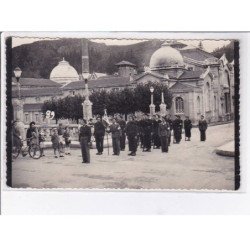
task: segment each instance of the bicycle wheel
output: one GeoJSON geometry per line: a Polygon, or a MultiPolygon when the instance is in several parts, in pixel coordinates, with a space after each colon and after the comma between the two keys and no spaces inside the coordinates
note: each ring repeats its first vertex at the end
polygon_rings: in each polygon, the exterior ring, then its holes
{"type": "Polygon", "coordinates": [[[41,151],[40,146],[36,144],[33,144],[29,146],[29,151],[28,149],[30,157],[32,157],[34,159],[39,159],[41,156],[41,151]]]}
{"type": "Polygon", "coordinates": [[[20,153],[20,148],[15,146],[13,146],[12,149],[12,159],[16,159],[20,153]]]}

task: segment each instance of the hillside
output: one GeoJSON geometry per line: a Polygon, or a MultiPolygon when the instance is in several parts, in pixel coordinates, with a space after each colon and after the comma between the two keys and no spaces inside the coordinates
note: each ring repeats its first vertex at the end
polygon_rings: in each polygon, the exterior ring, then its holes
{"type": "MultiPolygon", "coordinates": [[[[12,53],[12,64],[13,70],[18,65],[23,71],[22,77],[49,78],[50,72],[58,63],[64,57],[80,74],[81,70],[81,39],[60,39],[56,40],[38,41],[31,44],[26,44],[13,48],[12,53]]],[[[106,73],[111,74],[117,71],[115,64],[123,60],[129,61],[137,65],[139,69],[146,65],[148,66],[150,58],[154,51],[161,47],[162,41],[158,40],[150,40],[152,41],[141,42],[141,43],[124,46],[108,46],[103,43],[96,43],[88,40],[89,46],[90,71],[106,73]]]]}
{"type": "Polygon", "coordinates": [[[229,44],[220,48],[215,49],[212,53],[215,57],[220,58],[221,58],[221,57],[225,52],[226,57],[229,62],[232,62],[234,59],[234,41],[231,41],[229,44]]]}

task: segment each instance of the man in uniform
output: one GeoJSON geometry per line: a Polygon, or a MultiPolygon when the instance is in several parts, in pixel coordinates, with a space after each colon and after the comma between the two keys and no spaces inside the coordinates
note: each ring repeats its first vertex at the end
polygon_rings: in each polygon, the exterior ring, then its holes
{"type": "Polygon", "coordinates": [[[185,118],[184,123],[185,137],[185,141],[190,141],[191,135],[192,123],[188,116],[186,116],[186,120],[185,118]]]}
{"type": "Polygon", "coordinates": [[[168,141],[170,130],[170,126],[168,122],[166,122],[165,118],[162,118],[162,122],[159,124],[158,133],[160,138],[161,144],[161,148],[163,153],[167,153],[168,151],[168,145],[169,145],[168,141]]]}
{"type": "Polygon", "coordinates": [[[144,133],[144,139],[143,137],[144,144],[143,151],[150,152],[151,152],[152,133],[152,120],[148,118],[150,117],[147,115],[145,120],[144,121],[143,127],[144,133]]]}
{"type": "Polygon", "coordinates": [[[169,115],[167,115],[165,121],[166,119],[166,123],[168,123],[170,128],[170,131],[168,139],[168,146],[170,146],[171,140],[171,135],[173,128],[173,121],[171,120],[171,116],[169,115]]]}
{"type": "Polygon", "coordinates": [[[80,129],[79,135],[79,139],[81,147],[82,159],[83,159],[82,163],[90,163],[90,157],[89,146],[91,139],[91,129],[87,124],[87,122],[84,118],[83,120],[83,124],[81,128],[80,129]]]}
{"type": "Polygon", "coordinates": [[[176,115],[176,119],[173,122],[173,129],[174,133],[175,143],[179,144],[181,140],[182,136],[182,133],[183,123],[179,115],[176,115]]]}
{"type": "Polygon", "coordinates": [[[94,125],[94,134],[96,145],[97,151],[99,151],[95,154],[97,155],[102,155],[103,151],[103,144],[105,132],[105,127],[101,120],[100,116],[98,116],[97,119],[96,123],[94,125]]]}
{"type": "Polygon", "coordinates": [[[113,151],[113,155],[115,155],[119,156],[120,154],[120,145],[121,129],[119,124],[118,124],[116,119],[114,118],[113,117],[112,124],[108,127],[107,132],[112,134],[112,143],[113,151]]]}
{"type": "Polygon", "coordinates": [[[126,121],[121,117],[123,116],[119,115],[117,116],[118,120],[118,124],[120,125],[121,129],[120,145],[121,151],[124,151],[125,149],[125,145],[126,137],[125,133],[126,121]]]}
{"type": "Polygon", "coordinates": [[[158,115],[154,115],[153,118],[152,122],[153,130],[153,138],[154,148],[159,149],[161,147],[161,143],[160,138],[158,132],[159,127],[159,123],[161,122],[159,119],[158,115]]]}
{"type": "Polygon", "coordinates": [[[131,153],[127,155],[134,156],[136,155],[138,139],[139,130],[137,124],[137,122],[135,121],[133,116],[130,116],[129,118],[129,122],[127,124],[125,129],[128,140],[129,146],[129,151],[131,151],[131,153]]]}
{"type": "Polygon", "coordinates": [[[205,141],[206,139],[206,135],[207,125],[208,127],[206,120],[205,120],[203,115],[201,115],[201,120],[200,120],[198,125],[200,132],[200,139],[201,141],[205,141]]]}

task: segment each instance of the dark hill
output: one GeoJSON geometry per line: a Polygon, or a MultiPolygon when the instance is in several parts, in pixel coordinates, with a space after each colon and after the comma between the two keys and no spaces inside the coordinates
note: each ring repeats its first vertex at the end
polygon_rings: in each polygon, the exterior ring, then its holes
{"type": "MultiPolygon", "coordinates": [[[[49,78],[50,72],[58,63],[64,57],[80,74],[81,70],[81,39],[60,39],[56,40],[52,40],[38,41],[31,44],[26,44],[13,48],[12,53],[12,64],[13,70],[17,65],[21,68],[23,72],[22,76],[27,78],[31,77],[36,78],[49,78]]],[[[115,64],[123,60],[129,61],[137,65],[141,69],[144,65],[148,65],[150,58],[154,51],[161,47],[162,41],[158,40],[152,40],[148,41],[124,46],[108,46],[103,43],[96,43],[88,40],[89,46],[90,70],[92,72],[99,72],[111,74],[117,71],[115,64]]]]}

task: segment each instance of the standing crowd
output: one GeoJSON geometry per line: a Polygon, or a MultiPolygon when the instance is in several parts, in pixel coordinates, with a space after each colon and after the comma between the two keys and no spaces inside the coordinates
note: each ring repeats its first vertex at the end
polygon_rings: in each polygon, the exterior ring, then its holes
{"type": "MultiPolygon", "coordinates": [[[[182,139],[182,131],[184,127],[185,141],[191,141],[192,122],[187,116],[183,122],[180,116],[176,114],[176,117],[173,121],[169,115],[161,118],[158,114],[151,117],[147,114],[140,116],[131,115],[126,123],[122,116],[117,114],[110,118],[98,116],[95,122],[92,120],[88,122],[84,119],[79,130],[79,140],[81,148],[82,158],[82,163],[90,163],[90,155],[91,139],[93,134],[95,140],[97,152],[96,155],[102,155],[104,146],[104,137],[107,136],[107,143],[109,142],[108,135],[110,134],[112,141],[113,155],[119,156],[121,151],[125,151],[126,139],[128,140],[129,156],[135,156],[139,146],[143,152],[151,152],[152,147],[155,149],[161,149],[162,153],[168,153],[171,142],[171,134],[173,134],[173,143],[179,144],[182,139]]],[[[62,157],[65,155],[70,155],[71,135],[69,127],[64,127],[60,123],[58,128],[52,128],[51,140],[55,158],[62,157]]],[[[32,143],[38,143],[41,151],[41,156],[45,156],[44,145],[46,138],[43,128],[36,129],[35,122],[31,122],[26,134],[27,144],[32,143]]],[[[206,138],[207,123],[203,115],[202,115],[198,125],[200,132],[200,140],[205,142],[206,138]]],[[[21,138],[14,124],[13,129],[13,139],[21,138]]],[[[109,151],[109,144],[108,146],[108,153],[109,151]]]]}

